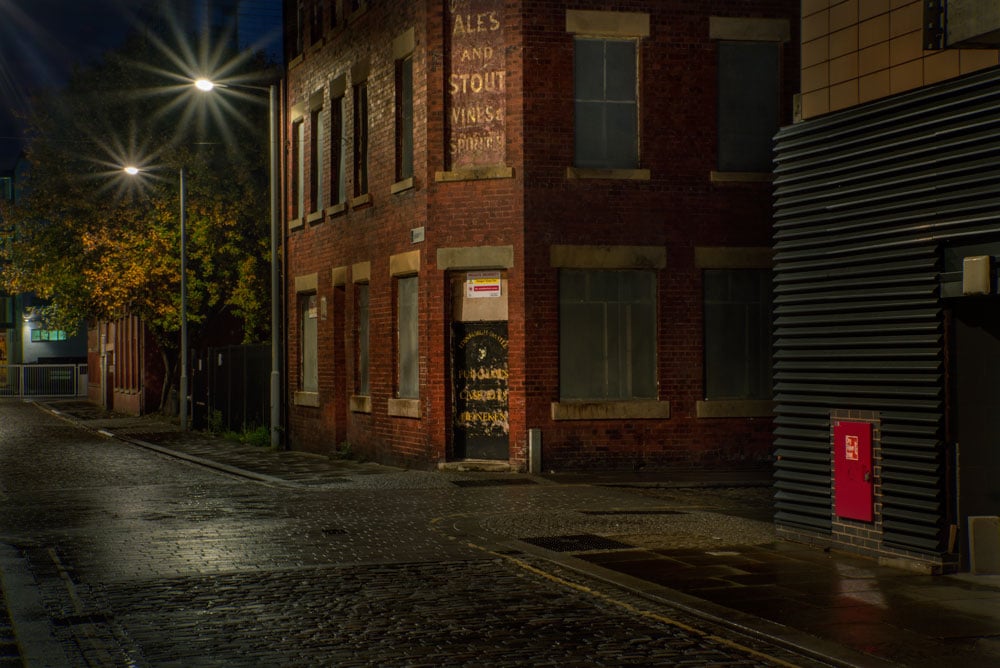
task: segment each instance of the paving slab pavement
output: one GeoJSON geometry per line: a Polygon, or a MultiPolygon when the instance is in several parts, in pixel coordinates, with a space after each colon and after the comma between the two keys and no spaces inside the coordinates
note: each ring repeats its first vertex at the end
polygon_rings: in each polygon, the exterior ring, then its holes
{"type": "Polygon", "coordinates": [[[1000,666],[1000,576],[928,576],[879,566],[872,561],[777,540],[768,519],[766,500],[769,474],[758,470],[715,472],[640,472],[629,474],[552,474],[544,476],[411,471],[294,452],[274,452],[195,432],[182,432],[168,418],[154,417],[134,418],[109,414],[85,401],[52,401],[43,406],[87,428],[205,466],[269,484],[311,488],[421,488],[492,482],[557,485],[582,489],[597,486],[621,490],[606,507],[588,506],[586,511],[553,509],[533,516],[493,516],[481,514],[453,522],[455,532],[501,554],[519,554],[663,600],[718,621],[726,621],[846,665],[979,666],[1000,666]],[[650,510],[650,497],[660,504],[650,510]]]}

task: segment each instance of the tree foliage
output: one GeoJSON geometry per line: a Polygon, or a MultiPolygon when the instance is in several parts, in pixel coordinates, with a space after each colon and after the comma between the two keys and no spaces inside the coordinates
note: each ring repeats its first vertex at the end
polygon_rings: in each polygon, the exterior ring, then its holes
{"type": "MultiPolygon", "coordinates": [[[[10,293],[32,292],[51,302],[44,315],[51,328],[74,330],[83,318],[114,319],[129,313],[143,318],[164,351],[177,350],[180,315],[179,172],[185,170],[187,189],[188,317],[193,344],[222,315],[229,314],[242,323],[246,343],[269,337],[269,247],[266,101],[262,97],[226,90],[203,93],[192,88],[190,78],[209,74],[196,71],[209,65],[181,40],[145,29],[95,66],[75,71],[64,89],[46,92],[35,99],[29,125],[27,186],[16,206],[0,213],[15,233],[4,251],[0,287],[10,293]],[[137,176],[129,177],[122,169],[127,163],[141,168],[137,176]],[[168,74],[177,65],[188,71],[168,74]]],[[[251,79],[267,65],[258,57],[205,50],[230,79],[251,79]]]]}

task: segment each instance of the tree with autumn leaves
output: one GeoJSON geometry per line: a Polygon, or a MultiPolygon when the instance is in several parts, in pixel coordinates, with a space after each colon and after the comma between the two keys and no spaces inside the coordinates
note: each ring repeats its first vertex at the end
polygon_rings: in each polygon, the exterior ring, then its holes
{"type": "Polygon", "coordinates": [[[27,121],[29,177],[17,205],[0,211],[0,217],[14,233],[0,260],[0,288],[9,293],[34,293],[50,303],[42,312],[47,328],[73,331],[86,319],[112,320],[129,314],[141,317],[156,340],[168,371],[165,388],[177,377],[180,319],[179,171],[183,166],[187,179],[187,265],[188,321],[193,346],[204,332],[228,318],[242,324],[244,343],[269,339],[269,239],[266,100],[248,94],[236,101],[231,93],[202,93],[190,84],[202,69],[221,68],[227,80],[252,81],[265,67],[262,57],[186,46],[179,35],[145,29],[94,66],[73,72],[65,89],[39,94],[27,121]],[[139,166],[141,172],[131,177],[122,170],[127,165],[139,166]]]}

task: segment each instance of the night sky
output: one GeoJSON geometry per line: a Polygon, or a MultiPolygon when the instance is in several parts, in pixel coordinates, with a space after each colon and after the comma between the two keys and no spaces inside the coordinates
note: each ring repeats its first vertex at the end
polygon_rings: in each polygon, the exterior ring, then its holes
{"type": "Polygon", "coordinates": [[[126,0],[0,0],[0,170],[10,168],[20,149],[20,126],[16,119],[17,115],[25,113],[29,107],[29,97],[34,90],[61,86],[74,65],[93,62],[109,49],[119,45],[129,26],[126,0]]]}
{"type": "MultiPolygon", "coordinates": [[[[28,112],[31,93],[37,90],[62,86],[74,66],[96,62],[107,50],[119,46],[138,14],[155,8],[165,0],[0,0],[0,171],[12,168],[22,145],[20,139],[22,132],[17,116],[28,112]]],[[[241,23],[267,25],[275,32],[280,25],[281,0],[241,0],[241,23]]],[[[186,0],[169,0],[168,5],[186,0]]]]}

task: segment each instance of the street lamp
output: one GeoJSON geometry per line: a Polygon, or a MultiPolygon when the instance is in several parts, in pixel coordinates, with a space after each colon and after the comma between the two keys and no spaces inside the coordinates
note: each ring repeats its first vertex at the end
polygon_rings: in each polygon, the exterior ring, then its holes
{"type": "Polygon", "coordinates": [[[280,319],[281,287],[280,280],[279,255],[281,225],[280,220],[278,155],[277,144],[279,135],[276,123],[279,117],[278,104],[278,88],[276,84],[272,84],[267,87],[237,84],[220,84],[206,78],[200,78],[194,81],[194,85],[198,90],[208,93],[219,87],[245,89],[256,91],[267,91],[269,96],[269,151],[271,223],[270,237],[271,287],[271,360],[270,389],[270,445],[277,448],[280,444],[281,394],[280,365],[281,353],[279,332],[281,324],[280,319]]]}
{"type": "MultiPolygon", "coordinates": [[[[188,344],[187,291],[187,274],[186,196],[185,170],[183,166],[179,170],[180,247],[180,318],[181,334],[179,394],[179,418],[182,431],[186,431],[188,427],[188,344]]],[[[122,169],[128,176],[135,176],[139,174],[140,168],[129,164],[122,169]]]]}

